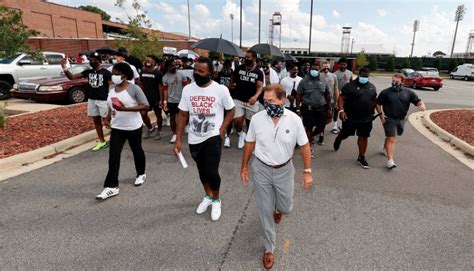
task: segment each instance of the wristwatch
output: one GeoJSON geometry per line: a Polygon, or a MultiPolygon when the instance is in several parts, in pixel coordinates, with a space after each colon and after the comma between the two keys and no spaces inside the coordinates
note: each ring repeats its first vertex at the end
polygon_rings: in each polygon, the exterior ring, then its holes
{"type": "Polygon", "coordinates": [[[312,173],[312,169],[310,168],[306,168],[305,170],[304,168],[304,173],[312,173]]]}

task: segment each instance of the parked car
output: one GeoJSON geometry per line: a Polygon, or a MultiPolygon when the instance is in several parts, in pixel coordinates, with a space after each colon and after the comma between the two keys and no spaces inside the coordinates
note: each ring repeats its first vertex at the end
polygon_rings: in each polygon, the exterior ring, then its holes
{"type": "MultiPolygon", "coordinates": [[[[74,80],[69,80],[65,75],[58,77],[26,81],[25,81],[15,85],[11,93],[15,98],[28,99],[45,102],[56,102],[65,101],[69,103],[80,103],[87,100],[87,94],[86,89],[88,82],[86,78],[74,80]]],[[[87,65],[78,65],[69,69],[70,72],[74,74],[80,73],[90,67],[87,65]]],[[[101,66],[107,69],[110,65],[103,65],[101,66]]]]}
{"type": "Polygon", "coordinates": [[[418,71],[416,72],[422,73],[427,75],[439,77],[439,70],[437,68],[427,67],[423,67],[418,71]]]}
{"type": "Polygon", "coordinates": [[[14,85],[26,80],[30,80],[49,77],[55,77],[60,76],[63,72],[59,61],[64,58],[64,54],[52,52],[42,52],[44,60],[40,61],[34,59],[29,55],[22,53],[18,53],[16,56],[8,58],[0,58],[0,100],[6,100],[11,96],[10,92],[14,85]]]}
{"type": "Polygon", "coordinates": [[[415,70],[407,68],[404,68],[399,71],[406,76],[407,76],[411,73],[415,72],[415,70]]]}
{"type": "Polygon", "coordinates": [[[451,79],[455,79],[457,78],[462,79],[466,81],[474,79],[474,65],[472,64],[464,64],[458,66],[450,73],[450,77],[451,79]]]}
{"type": "Polygon", "coordinates": [[[429,74],[421,72],[414,72],[410,74],[405,78],[404,82],[404,86],[411,87],[414,89],[416,89],[424,87],[428,87],[432,88],[437,91],[438,90],[442,87],[443,83],[442,84],[442,80],[443,79],[438,76],[433,76],[429,74]]]}

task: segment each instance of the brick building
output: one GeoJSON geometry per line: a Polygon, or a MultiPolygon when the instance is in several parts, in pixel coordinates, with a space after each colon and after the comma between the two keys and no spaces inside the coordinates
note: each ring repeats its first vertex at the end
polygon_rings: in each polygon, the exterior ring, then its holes
{"type": "MultiPolygon", "coordinates": [[[[32,47],[45,51],[50,51],[63,52],[69,55],[75,55],[80,52],[88,50],[92,51],[102,46],[106,46],[114,47],[114,40],[128,38],[123,31],[127,29],[127,26],[119,23],[108,21],[104,21],[99,14],[41,0],[0,0],[0,5],[9,8],[19,10],[23,12],[22,21],[26,26],[39,32],[38,36],[30,38],[28,42],[32,47]]],[[[149,29],[144,29],[148,34],[158,37],[162,41],[164,46],[177,48],[177,50],[188,49],[190,45],[198,40],[194,38],[190,39],[186,36],[149,29]]],[[[208,53],[198,50],[198,53],[206,55],[208,53]]]]}

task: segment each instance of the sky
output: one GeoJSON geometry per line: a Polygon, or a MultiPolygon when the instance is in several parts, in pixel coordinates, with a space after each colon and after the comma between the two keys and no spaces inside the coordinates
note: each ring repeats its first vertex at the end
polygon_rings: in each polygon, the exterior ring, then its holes
{"type": "MultiPolygon", "coordinates": [[[[442,51],[449,55],[455,31],[454,15],[458,5],[464,4],[467,9],[463,19],[459,24],[455,48],[454,52],[466,52],[469,31],[474,31],[474,5],[472,1],[446,0],[324,0],[314,0],[311,51],[341,52],[342,26],[352,26],[351,36],[354,40],[353,52],[358,52],[364,49],[369,52],[371,48],[384,48],[386,52],[390,52],[402,57],[410,54],[413,32],[413,22],[420,19],[420,30],[416,34],[413,56],[430,55],[436,51],[442,51]]],[[[310,0],[261,0],[261,43],[268,43],[269,29],[269,20],[274,12],[280,12],[282,16],[281,48],[308,48],[309,42],[310,0]]],[[[239,46],[240,0],[189,0],[191,20],[191,35],[198,38],[217,37],[221,36],[231,41],[232,26],[230,14],[234,14],[233,27],[233,41],[239,46]]],[[[188,34],[187,0],[138,0],[152,23],[152,28],[167,32],[188,34]]],[[[258,42],[258,0],[243,0],[242,29],[242,45],[250,47],[258,42]]],[[[118,18],[126,20],[125,12],[114,5],[114,0],[52,0],[52,2],[75,7],[82,5],[95,5],[109,13],[114,21],[118,18]]],[[[131,0],[125,0],[128,13],[131,14],[131,0]]],[[[275,31],[275,36],[279,37],[279,27],[275,31]]],[[[279,42],[277,38],[273,43],[278,46],[279,42]]]]}

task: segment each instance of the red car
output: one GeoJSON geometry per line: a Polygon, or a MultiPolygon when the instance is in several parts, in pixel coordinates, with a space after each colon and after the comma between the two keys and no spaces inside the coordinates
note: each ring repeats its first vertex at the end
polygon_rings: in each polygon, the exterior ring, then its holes
{"type": "MultiPolygon", "coordinates": [[[[61,102],[65,101],[69,103],[79,103],[87,101],[86,87],[88,83],[87,79],[70,80],[65,76],[41,79],[40,79],[21,82],[15,86],[11,93],[13,97],[23,99],[29,99],[44,102],[61,102]]],[[[74,74],[79,73],[91,67],[87,65],[78,65],[70,69],[70,72],[74,74]]],[[[111,65],[102,65],[106,68],[111,65]]]]}
{"type": "Polygon", "coordinates": [[[435,91],[439,90],[442,86],[442,80],[443,79],[438,76],[434,76],[434,75],[422,72],[415,72],[408,74],[404,81],[404,86],[409,87],[416,89],[425,87],[429,87],[434,89],[435,91]]]}

